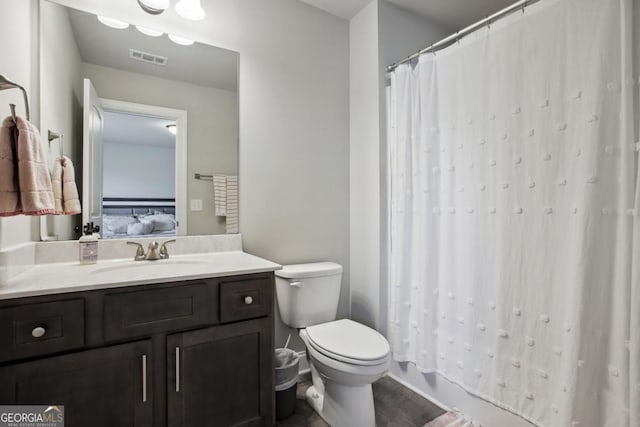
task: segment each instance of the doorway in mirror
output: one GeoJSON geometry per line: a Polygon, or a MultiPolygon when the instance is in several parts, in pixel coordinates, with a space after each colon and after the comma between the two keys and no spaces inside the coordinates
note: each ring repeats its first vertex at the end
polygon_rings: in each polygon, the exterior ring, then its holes
{"type": "MultiPolygon", "coordinates": [[[[100,166],[86,170],[83,182],[83,193],[85,197],[85,222],[101,223],[102,238],[122,238],[185,235],[187,227],[186,202],[186,167],[187,115],[186,111],[129,102],[97,98],[102,111],[103,123],[100,138],[85,137],[84,164],[91,163],[91,153],[100,153],[100,166]],[[100,147],[95,146],[95,140],[102,142],[100,147]]],[[[91,126],[91,120],[85,124],[91,126]]]]}

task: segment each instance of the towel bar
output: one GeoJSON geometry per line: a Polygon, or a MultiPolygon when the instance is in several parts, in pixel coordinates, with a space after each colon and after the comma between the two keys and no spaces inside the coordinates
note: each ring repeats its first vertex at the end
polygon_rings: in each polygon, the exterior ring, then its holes
{"type": "MultiPolygon", "coordinates": [[[[30,121],[30,112],[28,98],[26,91],[23,87],[18,84],[11,81],[4,77],[5,76],[0,75],[0,90],[14,89],[14,88],[22,90],[25,105],[26,119],[30,121]]],[[[16,119],[15,108],[15,104],[10,104],[11,112],[15,122],[16,119]]]]}
{"type": "Polygon", "coordinates": [[[213,175],[208,175],[197,173],[195,173],[194,178],[200,180],[213,180],[213,175]]]}

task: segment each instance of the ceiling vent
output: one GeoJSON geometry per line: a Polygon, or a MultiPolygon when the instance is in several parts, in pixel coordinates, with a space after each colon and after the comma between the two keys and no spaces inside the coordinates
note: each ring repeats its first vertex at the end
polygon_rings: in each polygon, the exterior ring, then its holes
{"type": "Polygon", "coordinates": [[[148,63],[157,65],[166,66],[168,58],[134,49],[129,49],[130,55],[128,56],[132,59],[148,63]]]}

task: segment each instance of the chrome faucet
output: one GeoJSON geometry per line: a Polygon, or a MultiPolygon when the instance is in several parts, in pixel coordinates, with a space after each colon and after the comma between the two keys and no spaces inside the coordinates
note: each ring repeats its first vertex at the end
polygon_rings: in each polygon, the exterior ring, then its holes
{"type": "Polygon", "coordinates": [[[157,241],[150,242],[148,247],[146,253],[142,244],[135,242],[127,241],[126,243],[130,245],[137,245],[136,253],[134,257],[134,261],[150,260],[169,259],[169,254],[166,245],[169,243],[175,242],[177,240],[174,239],[163,242],[161,247],[157,241]]]}
{"type": "Polygon", "coordinates": [[[146,260],[160,260],[159,245],[157,241],[153,241],[149,243],[145,257],[146,260]]]}

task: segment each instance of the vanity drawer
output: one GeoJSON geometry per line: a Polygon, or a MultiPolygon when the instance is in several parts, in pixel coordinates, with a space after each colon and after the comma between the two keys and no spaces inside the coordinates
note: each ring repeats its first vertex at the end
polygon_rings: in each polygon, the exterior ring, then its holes
{"type": "Polygon", "coordinates": [[[269,278],[258,278],[252,279],[220,281],[220,320],[222,323],[266,316],[272,313],[273,299],[273,281],[269,278]]]}
{"type": "Polygon", "coordinates": [[[204,281],[196,281],[169,287],[113,293],[104,296],[104,340],[118,340],[124,338],[146,336],[156,333],[202,325],[209,323],[209,301],[208,284],[204,281]]]}
{"type": "Polygon", "coordinates": [[[0,361],[5,361],[40,355],[49,354],[81,347],[84,345],[84,299],[79,299],[68,300],[8,307],[0,309],[0,361]]]}

